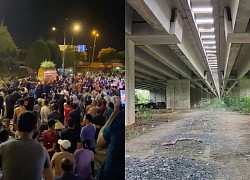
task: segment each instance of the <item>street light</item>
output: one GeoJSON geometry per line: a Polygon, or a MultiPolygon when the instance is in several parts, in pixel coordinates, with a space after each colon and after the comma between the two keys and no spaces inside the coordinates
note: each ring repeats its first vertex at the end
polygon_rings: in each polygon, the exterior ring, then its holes
{"type": "MultiPolygon", "coordinates": [[[[64,63],[65,59],[65,54],[66,46],[65,48],[66,44],[66,33],[64,30],[63,34],[64,33],[63,47],[62,60],[62,74],[64,71],[64,67],[65,61],[64,63]]],[[[52,27],[52,31],[55,32],[57,30],[56,27],[52,27]]]]}
{"type": "Polygon", "coordinates": [[[96,44],[96,40],[99,35],[96,31],[93,31],[92,33],[94,36],[94,41],[93,48],[92,57],[92,61],[93,63],[95,50],[96,44]]]}
{"type": "MultiPolygon", "coordinates": [[[[75,33],[79,31],[80,29],[80,27],[77,23],[75,26],[74,24],[73,30],[75,33]]],[[[71,42],[71,46],[73,50],[73,38],[74,34],[73,34],[71,42]]]]}
{"type": "Polygon", "coordinates": [[[56,39],[55,35],[56,29],[56,27],[53,27],[51,28],[52,32],[52,39],[56,40],[54,39],[56,39]]]}

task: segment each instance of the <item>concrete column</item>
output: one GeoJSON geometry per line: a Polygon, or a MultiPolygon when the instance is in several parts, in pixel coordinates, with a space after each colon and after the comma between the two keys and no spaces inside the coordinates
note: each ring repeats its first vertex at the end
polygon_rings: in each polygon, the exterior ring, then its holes
{"type": "Polygon", "coordinates": [[[135,63],[134,58],[135,54],[134,49],[134,42],[128,39],[125,39],[125,82],[125,103],[126,101],[125,110],[125,125],[129,125],[135,123],[135,63]]]}
{"type": "Polygon", "coordinates": [[[250,94],[250,79],[241,79],[239,82],[239,90],[240,96],[249,96],[250,94]]]}
{"type": "Polygon", "coordinates": [[[169,80],[167,81],[166,96],[167,103],[167,108],[180,109],[190,109],[190,81],[188,80],[169,80]]]}
{"type": "Polygon", "coordinates": [[[161,94],[162,93],[158,92],[156,94],[156,102],[161,102],[162,98],[161,94]]]}
{"type": "Polygon", "coordinates": [[[150,101],[151,101],[155,103],[156,101],[156,93],[152,91],[150,91],[150,101]]]}
{"type": "Polygon", "coordinates": [[[198,107],[200,105],[202,97],[202,89],[200,88],[190,88],[190,101],[191,107],[198,107]]]}
{"type": "Polygon", "coordinates": [[[207,102],[206,101],[210,102],[211,98],[211,95],[205,91],[202,91],[201,98],[202,96],[201,101],[207,102]]]}
{"type": "Polygon", "coordinates": [[[166,94],[165,93],[161,93],[161,102],[166,102],[166,94]]]}

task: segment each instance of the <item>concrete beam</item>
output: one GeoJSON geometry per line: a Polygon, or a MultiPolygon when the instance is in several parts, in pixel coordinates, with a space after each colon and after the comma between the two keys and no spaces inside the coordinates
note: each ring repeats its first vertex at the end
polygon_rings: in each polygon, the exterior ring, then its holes
{"type": "Polygon", "coordinates": [[[158,0],[153,0],[155,1],[149,0],[127,0],[128,3],[141,15],[143,19],[145,19],[150,26],[155,29],[160,33],[168,33],[170,32],[170,28],[171,12],[172,14],[171,10],[166,1],[158,0]]]}
{"type": "Polygon", "coordinates": [[[135,70],[142,73],[149,75],[153,77],[155,77],[159,79],[165,80],[167,79],[166,76],[165,76],[162,74],[158,72],[153,70],[142,64],[136,62],[135,65],[135,70]]]}
{"type": "MultiPolygon", "coordinates": [[[[146,79],[150,81],[154,81],[159,80],[155,77],[153,77],[149,75],[137,70],[136,68],[135,71],[135,77],[139,77],[143,79],[146,79]]],[[[161,80],[163,80],[162,78],[161,80]]]]}
{"type": "Polygon", "coordinates": [[[140,49],[141,49],[150,55],[158,60],[158,61],[167,66],[185,78],[190,79],[191,77],[191,70],[181,61],[176,59],[179,59],[171,50],[167,45],[155,45],[153,46],[141,46],[140,49]]]}
{"type": "Polygon", "coordinates": [[[236,33],[243,33],[246,31],[250,16],[250,1],[248,0],[231,0],[230,3],[231,1],[230,7],[232,20],[232,24],[233,32],[236,33]]]}
{"type": "Polygon", "coordinates": [[[130,6],[126,3],[125,4],[125,32],[127,35],[131,35],[132,33],[132,21],[133,11],[130,6]]]}
{"type": "Polygon", "coordinates": [[[158,61],[156,59],[142,51],[141,49],[137,48],[135,50],[135,54],[136,58],[135,61],[141,63],[139,64],[143,64],[148,67],[152,69],[169,77],[173,79],[179,79],[179,77],[178,73],[177,73],[171,69],[165,66],[158,61]]]}

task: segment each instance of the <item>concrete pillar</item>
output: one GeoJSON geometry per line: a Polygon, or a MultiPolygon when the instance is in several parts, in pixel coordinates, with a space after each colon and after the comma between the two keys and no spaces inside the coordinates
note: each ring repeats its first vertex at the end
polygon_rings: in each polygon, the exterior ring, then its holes
{"type": "Polygon", "coordinates": [[[162,93],[158,92],[156,94],[156,102],[161,102],[162,99],[161,94],[162,93]]]}
{"type": "Polygon", "coordinates": [[[190,81],[188,80],[169,80],[167,81],[166,96],[167,103],[167,108],[178,109],[190,109],[190,81]]]}
{"type": "Polygon", "coordinates": [[[134,47],[134,42],[128,39],[125,39],[125,82],[125,103],[126,101],[125,110],[125,125],[129,125],[135,123],[135,63],[134,59],[135,54],[134,47]]]}
{"type": "Polygon", "coordinates": [[[241,79],[239,82],[239,90],[240,96],[249,96],[250,94],[250,79],[241,79]]]}
{"type": "Polygon", "coordinates": [[[202,96],[201,101],[203,102],[207,102],[208,100],[209,104],[212,97],[211,94],[207,93],[206,91],[202,91],[201,98],[202,96]]]}
{"type": "Polygon", "coordinates": [[[202,97],[202,89],[200,88],[190,88],[190,104],[192,108],[197,107],[200,105],[202,97]]]}
{"type": "Polygon", "coordinates": [[[150,91],[150,101],[151,101],[155,103],[156,101],[156,93],[152,91],[150,91]]]}

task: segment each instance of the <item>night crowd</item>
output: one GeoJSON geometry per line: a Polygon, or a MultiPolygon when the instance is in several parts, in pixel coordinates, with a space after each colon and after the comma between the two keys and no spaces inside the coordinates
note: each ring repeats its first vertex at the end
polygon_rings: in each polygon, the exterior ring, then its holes
{"type": "Polygon", "coordinates": [[[119,90],[125,88],[124,73],[104,73],[100,71],[78,76],[58,77],[55,81],[42,83],[30,77],[20,79],[16,79],[11,83],[7,83],[2,80],[0,82],[0,115],[1,119],[0,142],[0,157],[1,175],[3,179],[11,180],[18,179],[32,180],[41,179],[74,180],[72,179],[82,180],[99,179],[101,180],[124,179],[124,167],[125,115],[124,110],[120,107],[119,90]],[[95,173],[95,155],[98,154],[98,148],[107,149],[107,153],[104,162],[99,170],[95,173]]]}

